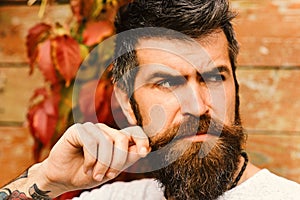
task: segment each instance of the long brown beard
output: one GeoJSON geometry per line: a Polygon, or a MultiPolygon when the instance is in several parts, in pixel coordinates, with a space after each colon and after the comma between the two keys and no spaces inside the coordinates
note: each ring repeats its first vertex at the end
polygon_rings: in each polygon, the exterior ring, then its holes
{"type": "Polygon", "coordinates": [[[164,188],[166,198],[171,199],[195,199],[211,200],[215,199],[224,193],[230,186],[238,167],[240,155],[245,138],[242,127],[238,124],[231,127],[226,126],[216,120],[212,119],[206,115],[199,119],[194,117],[189,117],[186,121],[181,124],[171,128],[162,135],[167,136],[151,142],[152,149],[158,150],[159,158],[158,162],[162,162],[164,167],[154,172],[154,176],[161,182],[164,188]],[[192,143],[181,139],[186,135],[192,135],[197,133],[205,133],[220,136],[215,140],[211,140],[203,142],[192,143]]]}

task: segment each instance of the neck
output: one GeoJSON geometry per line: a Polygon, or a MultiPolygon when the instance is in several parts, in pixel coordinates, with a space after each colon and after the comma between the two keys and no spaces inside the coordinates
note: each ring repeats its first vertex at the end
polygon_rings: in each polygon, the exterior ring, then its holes
{"type": "MultiPolygon", "coordinates": [[[[259,171],[260,171],[260,168],[259,168],[255,166],[250,162],[248,162],[248,163],[245,170],[244,171],[242,175],[237,183],[237,185],[239,185],[247,180],[253,176],[259,171]]],[[[240,160],[238,168],[235,175],[234,180],[237,178],[243,167],[246,160],[245,159],[243,156],[240,156],[240,160]]]]}

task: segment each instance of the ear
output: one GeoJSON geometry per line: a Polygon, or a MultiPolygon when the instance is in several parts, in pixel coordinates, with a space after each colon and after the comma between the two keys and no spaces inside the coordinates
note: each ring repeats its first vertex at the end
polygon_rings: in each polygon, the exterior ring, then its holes
{"type": "Polygon", "coordinates": [[[119,104],[120,105],[124,115],[125,115],[128,121],[131,125],[135,125],[137,124],[137,120],[136,119],[130,103],[129,97],[128,97],[127,93],[118,87],[116,86],[114,86],[114,90],[115,96],[119,104]]]}

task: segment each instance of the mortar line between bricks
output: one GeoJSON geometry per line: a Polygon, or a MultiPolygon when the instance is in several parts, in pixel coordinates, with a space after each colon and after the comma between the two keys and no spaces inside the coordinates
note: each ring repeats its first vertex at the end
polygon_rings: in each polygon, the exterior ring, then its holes
{"type": "Polygon", "coordinates": [[[300,65],[298,66],[258,66],[238,65],[237,68],[237,70],[255,70],[253,69],[258,70],[300,70],[300,65]]]}
{"type": "Polygon", "coordinates": [[[0,62],[0,68],[29,68],[29,64],[26,62],[0,62]]]}
{"type": "Polygon", "coordinates": [[[249,129],[245,128],[245,133],[246,131],[247,135],[258,135],[275,136],[300,136],[300,131],[296,130],[297,131],[281,130],[271,130],[255,129],[249,129]]]}

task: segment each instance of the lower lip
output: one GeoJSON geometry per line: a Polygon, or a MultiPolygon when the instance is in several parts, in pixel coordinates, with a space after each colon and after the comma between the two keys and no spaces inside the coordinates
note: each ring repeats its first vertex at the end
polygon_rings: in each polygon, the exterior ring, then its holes
{"type": "Polygon", "coordinates": [[[186,140],[192,142],[202,142],[212,139],[216,139],[216,136],[215,136],[208,134],[204,134],[200,135],[196,135],[184,138],[184,140],[186,140]]]}

